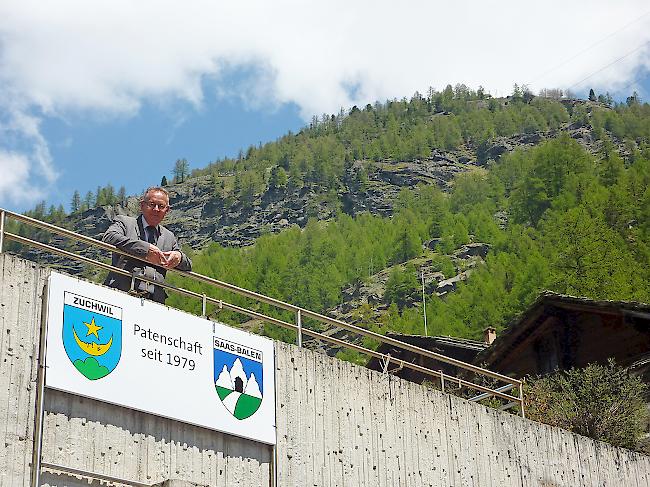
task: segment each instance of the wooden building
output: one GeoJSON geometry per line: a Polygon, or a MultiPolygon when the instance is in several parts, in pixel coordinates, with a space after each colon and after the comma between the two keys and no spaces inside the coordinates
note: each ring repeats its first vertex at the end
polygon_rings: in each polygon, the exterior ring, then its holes
{"type": "Polygon", "coordinates": [[[543,375],[558,370],[565,370],[574,367],[584,367],[590,363],[605,363],[612,357],[618,365],[631,368],[634,372],[641,374],[646,382],[650,382],[650,305],[641,303],[610,301],[600,301],[550,293],[545,293],[540,296],[533,305],[503,331],[490,346],[475,357],[475,363],[484,365],[489,369],[503,374],[521,377],[528,375],[543,375]]]}
{"type": "MultiPolygon", "coordinates": [[[[639,374],[646,383],[650,383],[650,305],[642,303],[594,300],[546,292],[539,297],[532,306],[510,324],[492,341],[491,329],[486,330],[486,342],[446,337],[429,337],[392,334],[393,338],[507,375],[519,378],[530,375],[544,375],[554,371],[586,366],[591,363],[605,364],[612,357],[618,365],[628,367],[635,373],[639,374]]],[[[456,368],[410,352],[383,345],[377,351],[427,367],[457,376],[456,368]]],[[[427,377],[409,369],[395,371],[389,367],[398,376],[416,382],[421,382],[427,377]]],[[[367,365],[376,370],[382,370],[382,361],[372,358],[367,365]]]]}

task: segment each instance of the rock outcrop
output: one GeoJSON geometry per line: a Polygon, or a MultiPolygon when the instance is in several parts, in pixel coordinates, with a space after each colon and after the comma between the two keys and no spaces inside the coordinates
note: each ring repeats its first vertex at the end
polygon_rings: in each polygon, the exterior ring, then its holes
{"type": "MultiPolygon", "coordinates": [[[[351,183],[365,163],[359,160],[348,169],[335,201],[323,197],[327,194],[316,185],[306,185],[299,190],[271,189],[256,195],[250,203],[236,202],[230,206],[215,193],[211,175],[191,178],[182,183],[167,186],[172,209],[164,223],[177,235],[182,243],[198,250],[213,242],[226,246],[250,246],[261,234],[278,232],[292,225],[305,226],[309,218],[326,219],[333,217],[339,208],[351,215],[364,212],[385,216],[392,215],[393,201],[402,188],[415,188],[418,184],[435,185],[445,189],[456,174],[467,171],[472,162],[460,163],[456,154],[437,151],[429,159],[406,162],[383,161],[372,163],[373,170],[368,173],[367,182],[363,187],[351,183]]],[[[116,214],[136,215],[139,209],[137,197],[130,197],[125,206],[106,206],[90,209],[80,214],[69,217],[69,227],[82,234],[99,239],[116,214]]]]}

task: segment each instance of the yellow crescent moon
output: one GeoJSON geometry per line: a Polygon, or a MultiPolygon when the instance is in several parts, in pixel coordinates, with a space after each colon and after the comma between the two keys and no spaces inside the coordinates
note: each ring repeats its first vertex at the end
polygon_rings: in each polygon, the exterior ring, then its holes
{"type": "Polygon", "coordinates": [[[113,338],[112,335],[108,342],[104,344],[91,342],[84,342],[77,336],[76,332],[73,327],[73,333],[75,340],[80,348],[85,352],[93,356],[99,356],[104,354],[111,348],[113,338]]]}

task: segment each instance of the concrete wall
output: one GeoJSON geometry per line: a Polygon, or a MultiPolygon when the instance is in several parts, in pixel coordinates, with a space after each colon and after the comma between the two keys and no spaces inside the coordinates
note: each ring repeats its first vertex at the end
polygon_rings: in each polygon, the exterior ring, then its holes
{"type": "Polygon", "coordinates": [[[491,409],[396,378],[285,344],[278,344],[276,358],[277,365],[278,425],[278,462],[279,486],[492,486],[650,486],[650,458],[555,428],[491,409]]]}
{"type": "MultiPolygon", "coordinates": [[[[53,390],[47,390],[45,397],[44,441],[42,459],[47,462],[151,484],[160,483],[167,479],[182,479],[201,485],[248,486],[268,486],[270,482],[272,449],[268,446],[193,426],[53,390]]],[[[37,360],[40,325],[41,295],[49,272],[29,262],[0,253],[0,441],[4,440],[4,448],[0,444],[0,487],[30,486],[30,479],[36,397],[37,360]]],[[[89,485],[87,481],[46,472],[42,477],[42,485],[89,485]]]]}
{"type": "MultiPolygon", "coordinates": [[[[276,361],[278,445],[278,485],[285,486],[578,486],[650,486],[650,458],[560,430],[495,411],[423,387],[286,344],[277,343],[276,361]]],[[[201,485],[238,486],[270,485],[272,449],[253,442],[56,391],[46,391],[43,460],[151,484],[175,478],[201,485]]],[[[35,403],[36,363],[41,294],[47,271],[14,257],[0,255],[0,418],[5,448],[0,448],[0,486],[29,486],[35,403]]],[[[41,485],[89,485],[87,481],[44,472],[41,485]]]]}
{"type": "Polygon", "coordinates": [[[0,486],[28,485],[30,474],[33,443],[38,347],[38,334],[41,312],[41,295],[43,282],[49,272],[30,262],[0,255],[0,486]]]}

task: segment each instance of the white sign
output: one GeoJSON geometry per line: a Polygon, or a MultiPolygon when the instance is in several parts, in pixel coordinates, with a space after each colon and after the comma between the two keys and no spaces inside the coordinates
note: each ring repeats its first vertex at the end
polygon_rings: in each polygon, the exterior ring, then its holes
{"type": "Polygon", "coordinates": [[[275,445],[275,411],[274,348],[271,340],[100,286],[52,272],[49,283],[46,371],[46,386],[80,395],[275,445]]]}

